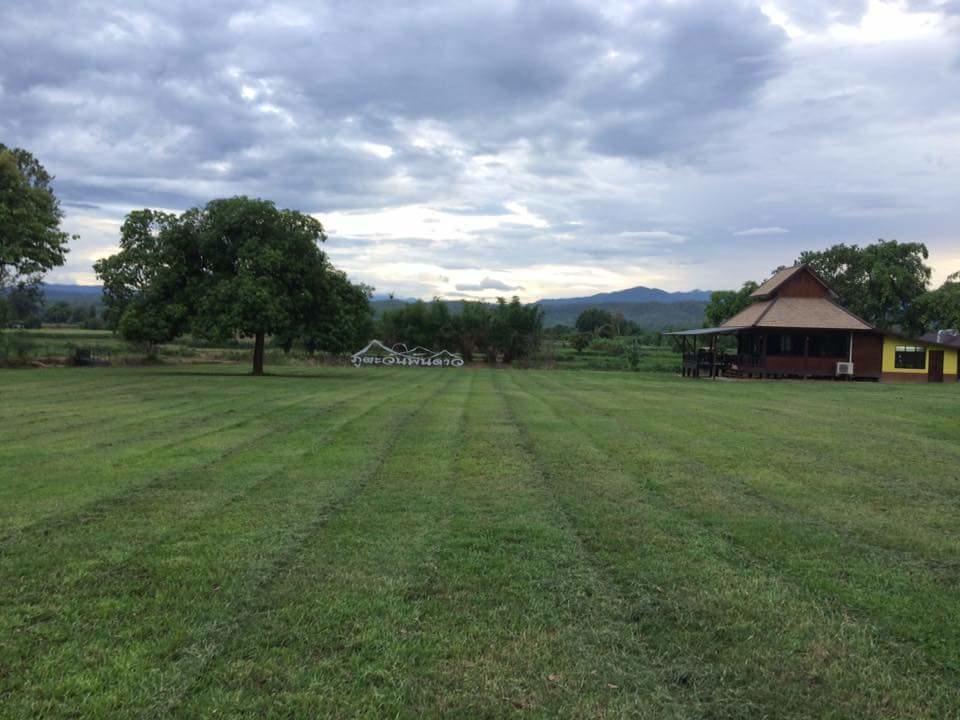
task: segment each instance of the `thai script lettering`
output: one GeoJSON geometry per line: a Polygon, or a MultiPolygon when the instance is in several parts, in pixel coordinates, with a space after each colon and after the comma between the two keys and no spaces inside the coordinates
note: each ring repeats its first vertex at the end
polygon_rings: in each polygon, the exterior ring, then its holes
{"type": "Polygon", "coordinates": [[[420,347],[415,348],[411,351],[404,348],[400,350],[389,348],[377,340],[373,340],[364,348],[351,356],[351,361],[354,367],[371,366],[435,367],[460,367],[464,366],[464,361],[460,355],[446,350],[436,352],[420,347]]]}

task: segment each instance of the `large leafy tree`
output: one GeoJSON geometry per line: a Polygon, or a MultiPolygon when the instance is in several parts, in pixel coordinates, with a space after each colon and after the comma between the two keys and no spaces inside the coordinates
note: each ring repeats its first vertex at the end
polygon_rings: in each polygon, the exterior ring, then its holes
{"type": "Polygon", "coordinates": [[[315,310],[315,296],[323,291],[320,285],[326,265],[325,258],[318,245],[326,237],[320,222],[311,216],[292,210],[279,210],[272,202],[244,197],[209,202],[204,208],[188,211],[181,220],[198,253],[195,281],[193,330],[198,334],[217,339],[241,336],[254,337],[253,374],[263,375],[265,339],[268,334],[287,335],[302,326],[308,313],[315,310]]]}
{"type": "Polygon", "coordinates": [[[938,289],[928,292],[916,299],[910,308],[906,325],[909,330],[917,334],[929,331],[960,328],[960,271],[948,277],[946,282],[938,289]]]}
{"type": "Polygon", "coordinates": [[[530,357],[540,346],[543,333],[543,309],[535,304],[523,305],[517,297],[513,297],[509,302],[499,297],[493,311],[491,334],[494,346],[494,353],[488,353],[487,360],[493,362],[496,357],[496,351],[500,352],[505,363],[530,357]]]}
{"type": "Polygon", "coordinates": [[[717,327],[727,320],[731,318],[748,306],[752,301],[751,295],[758,287],[757,283],[748,280],[738,291],[716,291],[711,294],[711,298],[705,310],[705,327],[717,327]]]}
{"type": "Polygon", "coordinates": [[[120,252],[95,262],[94,269],[103,282],[105,315],[109,327],[117,331],[127,340],[143,345],[151,355],[157,344],[170,340],[187,330],[192,304],[185,280],[197,270],[191,268],[190,260],[196,256],[188,251],[189,242],[184,242],[180,219],[175,215],[146,209],[129,213],[121,229],[120,252]]]}
{"type": "Polygon", "coordinates": [[[461,301],[461,312],[457,319],[456,327],[457,331],[457,346],[463,358],[468,362],[473,361],[475,350],[488,348],[491,342],[492,328],[492,316],[489,305],[479,302],[461,301]]]}
{"type": "Polygon", "coordinates": [[[876,243],[865,246],[839,244],[822,251],[805,251],[797,261],[809,264],[837,294],[841,304],[878,327],[887,328],[907,323],[910,305],[926,292],[932,271],[926,264],[928,253],[926,246],[921,243],[904,243],[880,240],[876,243]]]}
{"type": "Polygon", "coordinates": [[[53,178],[30,152],[19,148],[9,148],[0,143],[0,305],[7,289],[12,285],[19,286],[20,291],[30,293],[30,288],[36,286],[44,272],[63,264],[71,236],[61,229],[63,213],[51,186],[53,178]]]}
{"type": "Polygon", "coordinates": [[[210,201],[205,207],[191,209],[178,217],[146,210],[131,213],[124,225],[120,253],[97,264],[96,269],[105,284],[105,301],[111,323],[126,337],[156,343],[186,331],[214,340],[241,336],[254,338],[253,374],[263,374],[266,336],[274,335],[283,340],[317,330],[318,316],[330,312],[332,317],[348,317],[342,306],[351,303],[352,323],[365,311],[366,291],[346,292],[342,279],[335,276],[318,244],[326,238],[320,221],[297,211],[278,209],[272,202],[242,197],[210,201]]]}

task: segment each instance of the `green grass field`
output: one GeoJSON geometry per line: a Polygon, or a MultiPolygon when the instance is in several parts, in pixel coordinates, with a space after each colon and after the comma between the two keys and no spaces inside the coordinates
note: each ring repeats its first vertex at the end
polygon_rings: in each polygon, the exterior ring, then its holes
{"type": "Polygon", "coordinates": [[[246,377],[246,367],[21,370],[0,375],[0,718],[334,717],[949,718],[960,713],[960,387],[828,383],[686,381],[661,374],[488,370],[285,369],[264,378],[246,377]]]}

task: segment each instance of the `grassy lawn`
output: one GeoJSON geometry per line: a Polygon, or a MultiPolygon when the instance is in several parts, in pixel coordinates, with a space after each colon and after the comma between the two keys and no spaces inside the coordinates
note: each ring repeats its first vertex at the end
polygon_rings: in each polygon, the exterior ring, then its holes
{"type": "Polygon", "coordinates": [[[659,373],[285,368],[258,380],[227,367],[18,370],[0,375],[0,718],[334,717],[960,718],[960,386],[686,381],[659,373]]]}

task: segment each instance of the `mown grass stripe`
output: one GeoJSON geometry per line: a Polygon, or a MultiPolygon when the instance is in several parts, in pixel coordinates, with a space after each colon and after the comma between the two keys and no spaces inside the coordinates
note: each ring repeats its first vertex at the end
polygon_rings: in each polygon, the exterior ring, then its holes
{"type": "MultiPolygon", "coordinates": [[[[110,403],[101,403],[94,407],[79,410],[75,413],[60,415],[54,410],[44,420],[22,425],[15,432],[5,433],[0,439],[8,448],[19,443],[26,445],[38,435],[45,435],[55,440],[58,449],[62,451],[78,452],[97,447],[109,446],[121,435],[126,438],[126,430],[132,427],[147,426],[154,430],[161,429],[156,423],[166,419],[178,420],[185,416],[194,421],[198,409],[210,411],[216,408],[225,408],[247,399],[262,402],[262,398],[251,388],[247,392],[234,395],[209,398],[203,406],[198,407],[196,390],[184,390],[180,400],[176,401],[177,394],[172,394],[161,400],[161,406],[154,412],[145,412],[145,408],[152,408],[154,401],[139,395],[121,399],[111,395],[110,403]],[[95,441],[91,442],[91,436],[96,437],[95,441]]],[[[170,422],[168,427],[174,429],[183,426],[178,422],[170,422]]]]}
{"type": "MultiPolygon", "coordinates": [[[[449,389],[465,382],[465,376],[430,377],[431,389],[414,408],[404,409],[383,443],[375,443],[376,452],[368,455],[369,466],[349,505],[341,508],[335,516],[319,518],[281,572],[276,572],[236,617],[233,632],[216,657],[211,657],[203,673],[191,670],[182,674],[187,682],[175,692],[166,693],[152,709],[156,716],[192,717],[209,714],[263,716],[262,698],[273,708],[285,706],[291,687],[280,687],[313,664],[300,660],[278,672],[275,662],[294,646],[303,647],[306,657],[320,663],[325,639],[310,631],[318,626],[328,627],[329,615],[349,608],[354,615],[349,627],[358,627],[367,607],[385,608],[405,574],[416,565],[433,537],[442,531],[442,524],[433,521],[437,497],[417,495],[415,486],[405,483],[423,472],[432,488],[438,479],[429,470],[449,462],[449,455],[434,450],[453,450],[446,439],[458,436],[458,404],[462,411],[462,398],[449,399],[449,389]],[[371,596],[356,597],[367,570],[380,578],[396,579],[372,589],[371,596]],[[250,670],[261,679],[255,696],[246,697],[243,690],[250,670]],[[330,568],[342,567],[349,574],[339,582],[330,568]],[[245,661],[254,652],[263,658],[252,669],[245,661]],[[427,432],[433,437],[434,445],[428,451],[422,442],[427,432]],[[211,688],[217,696],[216,709],[208,708],[211,688]],[[223,691],[229,692],[229,708],[219,698],[223,691]],[[357,598],[345,606],[341,595],[357,598]],[[236,692],[226,690],[239,682],[236,692]],[[383,550],[387,557],[376,555],[383,550]]],[[[312,718],[325,714],[319,710],[337,705],[336,688],[314,695],[312,718]]],[[[369,618],[374,624],[392,620],[377,613],[369,618]]],[[[388,637],[387,630],[366,631],[365,635],[388,637]]]]}
{"type": "MultiPolygon", "coordinates": [[[[120,512],[141,519],[138,514],[155,510],[158,493],[190,487],[197,487],[196,483],[208,482],[211,474],[223,463],[230,460],[239,465],[247,464],[244,454],[257,455],[261,445],[312,419],[331,412],[339,407],[359,399],[368,397],[380,403],[379,387],[361,387],[341,398],[335,395],[325,399],[329,401],[312,408],[309,403],[317,397],[303,394],[294,402],[278,409],[289,413],[296,405],[299,413],[286,418],[282,423],[269,425],[250,436],[243,436],[239,443],[222,446],[216,454],[180,471],[162,473],[148,477],[144,483],[125,486],[115,494],[99,498],[67,513],[45,519],[22,528],[0,545],[5,550],[4,557],[12,557],[15,540],[31,553],[36,551],[39,537],[62,543],[65,548],[75,545],[75,539],[63,533],[72,529],[79,529],[92,536],[96,535],[100,528],[114,523],[114,513],[120,512]]],[[[236,421],[233,425],[261,425],[266,417],[274,412],[277,408],[269,408],[262,413],[236,421]]]]}
{"type": "MultiPolygon", "coordinates": [[[[677,405],[676,413],[647,414],[643,402],[634,405],[613,394],[589,392],[558,384],[555,379],[542,376],[538,380],[557,391],[559,397],[568,397],[570,405],[582,404],[599,423],[614,423],[637,428],[647,434],[658,434],[666,447],[673,448],[678,457],[714,468],[735,467],[745,456],[764,454],[764,468],[777,474],[775,485],[766,477],[764,502],[774,502],[769,493],[777,493],[781,504],[818,516],[841,530],[865,503],[880,506],[880,510],[861,519],[878,523],[866,540],[895,550],[898,533],[918,529],[915,512],[923,507],[926,520],[937,528],[928,530],[926,545],[915,549],[927,555],[938,552],[937,544],[948,543],[939,550],[952,558],[960,548],[960,538],[944,536],[939,528],[960,510],[960,488],[954,467],[943,465],[943,458],[932,456],[920,448],[861,442],[857,434],[842,435],[818,422],[815,417],[768,423],[761,432],[744,432],[734,436],[714,431],[730,418],[715,412],[677,405]],[[836,456],[843,454],[846,460],[843,475],[832,475],[836,456]],[[916,467],[923,466],[924,479],[916,479],[916,467]]],[[[728,479],[746,487],[755,472],[748,472],[728,479]]],[[[606,437],[613,442],[623,440],[613,432],[606,437]]],[[[749,490],[759,496],[759,487],[749,490]]]]}
{"type": "Polygon", "coordinates": [[[956,428],[960,415],[960,385],[911,386],[911,397],[922,398],[922,403],[901,401],[905,388],[892,384],[811,382],[807,381],[713,381],[614,373],[578,373],[576,385],[585,392],[596,390],[598,394],[641,409],[645,404],[682,406],[699,417],[700,413],[718,417],[718,427],[725,427],[734,419],[746,434],[757,426],[775,432],[780,428],[832,430],[830,437],[850,440],[845,449],[867,442],[881,449],[906,445],[928,455],[944,467],[955,466],[960,459],[956,428]]]}
{"type": "MultiPolygon", "coordinates": [[[[242,588],[277,571],[277,564],[294,543],[310,533],[301,529],[315,512],[332,513],[352,496],[357,484],[354,477],[327,478],[319,485],[299,482],[306,477],[324,477],[324,470],[307,465],[305,458],[339,452],[338,443],[298,442],[300,436],[309,436],[313,428],[303,427],[287,443],[295,454],[286,465],[258,479],[258,489],[248,488],[248,492],[217,507],[213,515],[209,512],[175,528],[111,569],[111,574],[90,579],[85,592],[75,588],[70,592],[71,616],[63,621],[89,625],[95,630],[99,598],[115,592],[124,594],[125,605],[143,605],[142,611],[126,608],[123,616],[132,633],[151,615],[161,624],[178,625],[170,616],[178,596],[188,603],[183,610],[194,625],[209,614],[209,639],[193,638],[198,651],[222,629],[224,603],[235,610],[235,603],[243,600],[242,588]],[[130,596],[125,590],[131,576],[138,579],[133,583],[157,588],[170,585],[180,588],[174,596],[130,596]],[[170,568],[171,551],[185,552],[185,539],[198,555],[188,554],[170,568]],[[195,606],[197,615],[190,618],[190,608],[195,606]]],[[[390,404],[391,397],[382,397],[356,414],[336,422],[330,431],[340,433],[353,426],[354,444],[362,459],[370,445],[360,439],[356,424],[390,404]]],[[[41,668],[52,663],[65,669],[70,668],[70,659],[83,663],[76,643],[66,643],[35,663],[41,668]]],[[[393,433],[390,420],[411,412],[401,407],[386,410],[384,418],[374,425],[393,433]]],[[[145,641],[137,631],[125,642],[134,656],[140,652],[145,641]]],[[[86,668],[87,674],[108,675],[100,680],[110,687],[117,678],[105,670],[86,668]]],[[[173,647],[170,636],[157,638],[157,645],[173,647]]],[[[415,396],[418,389],[413,383],[402,395],[415,396]]],[[[120,667],[112,666],[129,683],[137,679],[123,676],[122,662],[120,667]]],[[[193,656],[192,650],[180,648],[175,653],[193,656]]],[[[123,655],[122,648],[112,644],[112,651],[123,655]]],[[[151,647],[150,652],[164,654],[161,649],[151,647]]],[[[169,670],[162,680],[169,686],[169,670]]],[[[77,674],[67,670],[65,679],[77,674]]]]}
{"type": "MultiPolygon", "coordinates": [[[[274,415],[290,412],[310,402],[315,396],[301,392],[292,399],[285,397],[278,403],[259,403],[263,410],[257,414],[227,413],[230,417],[212,425],[195,428],[185,439],[178,435],[151,438],[151,442],[133,446],[124,450],[111,452],[109,465],[100,463],[95,455],[92,461],[78,465],[87,476],[73,472],[76,460],[64,457],[58,465],[43,465],[44,476],[24,473],[0,490],[0,494],[17,495],[27,489],[23,483],[31,483],[31,491],[50,487],[52,510],[34,497],[32,504],[33,510],[48,510],[38,519],[29,517],[23,522],[4,522],[16,534],[39,523],[44,529],[58,522],[56,518],[77,512],[77,507],[122,495],[132,489],[149,489],[157,484],[215,463],[246,443],[257,442],[257,438],[282,430],[284,426],[261,429],[274,415]],[[64,491],[78,488],[84,491],[79,503],[72,500],[64,510],[59,507],[64,491]],[[53,483],[64,475],[72,481],[62,486],[53,483]],[[158,465],[164,468],[163,472],[155,473],[158,465]],[[104,492],[97,492],[96,488],[105,488],[104,492]]],[[[378,387],[373,384],[360,387],[359,392],[375,393],[378,387]]],[[[0,546],[6,541],[0,538],[0,546]]]]}
{"type": "MultiPolygon", "coordinates": [[[[51,412],[69,412],[68,408],[76,403],[99,400],[106,384],[112,395],[121,396],[141,390],[146,387],[157,389],[178,386],[172,377],[168,386],[158,381],[154,386],[153,375],[146,379],[141,371],[128,381],[117,383],[116,379],[102,373],[84,369],[67,369],[61,374],[50,375],[43,383],[37,383],[46,392],[40,392],[29,387],[12,386],[18,392],[11,392],[11,385],[4,386],[2,393],[4,402],[0,411],[0,417],[5,427],[14,422],[30,422],[36,419],[47,419],[51,412]],[[90,373],[89,378],[78,378],[76,373],[90,373]]],[[[125,370],[110,370],[121,374],[125,378],[129,376],[125,370]]]]}
{"type": "MultiPolygon", "coordinates": [[[[719,470],[730,465],[717,460],[705,463],[691,457],[693,439],[677,428],[649,425],[640,435],[645,443],[663,450],[687,470],[679,481],[654,485],[660,495],[680,514],[723,531],[726,539],[738,544],[742,550],[791,581],[797,582],[819,600],[833,603],[872,626],[878,626],[901,642],[893,644],[899,653],[903,642],[910,643],[909,664],[922,660],[932,673],[942,674],[945,681],[960,674],[957,658],[960,653],[960,633],[956,633],[949,619],[960,615],[960,605],[956,593],[957,581],[956,566],[931,565],[910,550],[886,541],[870,545],[869,539],[877,535],[860,527],[834,522],[830,524],[762,494],[758,488],[743,486],[740,473],[719,470]],[[877,596],[896,597],[910,602],[876,602],[877,596]],[[770,522],[777,522],[778,537],[770,538],[770,522]]],[[[581,429],[613,457],[631,457],[629,444],[620,443],[592,416],[591,428],[581,424],[581,429]]],[[[583,399],[573,395],[568,404],[583,408],[583,399]]],[[[559,395],[551,393],[548,403],[556,404],[559,395]]]]}
{"type": "MultiPolygon", "coordinates": [[[[531,436],[546,475],[550,478],[588,545],[613,569],[624,589],[630,589],[644,633],[663,650],[661,671],[682,679],[690,697],[720,716],[729,716],[735,708],[748,709],[751,715],[773,714],[783,716],[833,712],[850,717],[886,712],[892,701],[907,715],[925,716],[951,706],[957,695],[944,683],[932,694],[927,673],[910,663],[912,648],[901,653],[877,652],[878,638],[874,627],[851,623],[841,611],[811,600],[805,588],[784,581],[775,568],[761,565],[713,529],[665,504],[654,488],[684,474],[681,469],[654,453],[639,473],[618,467],[620,459],[595,444],[570,423],[571,411],[552,410],[543,394],[521,387],[506,392],[531,436]],[[879,676],[897,677],[894,698],[878,693],[872,678],[879,676]]],[[[517,382],[515,375],[501,382],[517,382]]]]}

